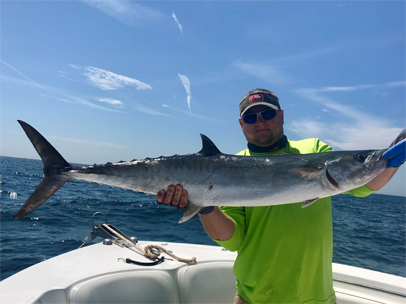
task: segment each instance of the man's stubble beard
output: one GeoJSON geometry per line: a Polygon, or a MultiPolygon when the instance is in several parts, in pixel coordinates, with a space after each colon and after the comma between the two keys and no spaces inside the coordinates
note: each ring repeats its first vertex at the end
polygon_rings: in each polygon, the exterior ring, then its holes
{"type": "Polygon", "coordinates": [[[254,137],[247,141],[255,145],[263,147],[266,147],[271,145],[278,141],[279,139],[283,137],[284,134],[283,129],[281,133],[276,135],[274,134],[273,133],[266,138],[264,139],[254,137]]]}

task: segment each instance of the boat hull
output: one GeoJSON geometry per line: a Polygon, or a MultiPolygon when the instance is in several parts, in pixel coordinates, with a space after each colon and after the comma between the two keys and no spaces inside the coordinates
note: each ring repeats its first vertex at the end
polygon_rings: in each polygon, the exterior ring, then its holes
{"type": "MultiPolygon", "coordinates": [[[[0,282],[0,303],[162,303],[232,303],[235,293],[235,278],[232,273],[232,269],[236,254],[225,250],[218,246],[152,242],[140,242],[139,245],[143,247],[150,244],[162,246],[183,258],[197,257],[197,262],[191,265],[169,260],[155,266],[141,266],[123,263],[119,258],[128,258],[139,261],[149,261],[135,251],[114,245],[104,245],[100,243],[69,252],[30,267],[0,282]]],[[[337,303],[406,303],[406,278],[354,267],[333,263],[334,288],[337,296],[337,303]]]]}

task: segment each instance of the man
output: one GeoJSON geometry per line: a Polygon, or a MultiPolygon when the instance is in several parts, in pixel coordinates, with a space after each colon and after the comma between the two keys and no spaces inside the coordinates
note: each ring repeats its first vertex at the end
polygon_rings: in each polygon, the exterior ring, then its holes
{"type": "MultiPolygon", "coordinates": [[[[208,235],[219,244],[230,251],[239,251],[232,271],[237,278],[235,303],[320,303],[331,304],[337,300],[333,289],[332,266],[332,252],[333,248],[331,198],[322,198],[307,208],[301,209],[302,203],[260,207],[205,207],[199,213],[200,219],[208,235]]],[[[332,151],[331,147],[316,139],[309,139],[298,141],[289,141],[283,132],[284,113],[275,94],[267,90],[257,89],[248,93],[239,104],[240,114],[239,122],[248,143],[248,149],[242,151],[236,155],[255,156],[264,156],[275,155],[283,152],[304,154],[332,151]]],[[[170,185],[166,193],[163,189],[157,193],[157,202],[183,208],[187,206],[188,193],[179,185],[170,185]]],[[[348,192],[355,196],[367,196],[385,185],[396,172],[398,168],[388,168],[366,185],[348,192]]]]}

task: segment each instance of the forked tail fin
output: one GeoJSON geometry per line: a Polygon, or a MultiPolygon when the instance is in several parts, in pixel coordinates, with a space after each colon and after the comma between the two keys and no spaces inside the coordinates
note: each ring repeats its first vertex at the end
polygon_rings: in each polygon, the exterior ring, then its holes
{"type": "Polygon", "coordinates": [[[60,177],[56,176],[57,177],[50,177],[44,176],[44,178],[40,184],[35,190],[32,195],[28,198],[26,202],[14,216],[13,219],[19,219],[27,215],[36,209],[41,205],[71,178],[60,177]]]}
{"type": "Polygon", "coordinates": [[[40,184],[13,218],[14,219],[18,219],[23,217],[30,213],[40,206],[71,178],[67,176],[60,174],[64,168],[71,166],[59,153],[41,134],[28,124],[22,121],[18,120],[23,129],[44,163],[44,178],[40,184]]]}

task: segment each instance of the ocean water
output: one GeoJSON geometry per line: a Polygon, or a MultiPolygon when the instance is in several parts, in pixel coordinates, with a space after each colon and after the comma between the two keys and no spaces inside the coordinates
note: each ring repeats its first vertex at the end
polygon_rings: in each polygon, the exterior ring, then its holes
{"type": "MultiPolygon", "coordinates": [[[[176,209],[156,204],[156,197],[121,189],[75,180],[71,180],[43,205],[31,214],[19,220],[12,220],[13,216],[42,180],[42,162],[38,160],[6,157],[0,157],[0,281],[34,264],[77,248],[82,244],[84,238],[90,234],[92,226],[92,215],[99,210],[108,216],[108,221],[129,236],[135,236],[141,240],[204,244],[218,246],[206,234],[197,216],[182,225],[177,223],[182,213],[176,209]]],[[[333,197],[334,262],[360,267],[406,277],[406,230],[405,226],[406,204],[406,197],[380,195],[374,194],[366,198],[356,198],[349,195],[341,195],[333,197]]],[[[102,223],[104,219],[100,216],[96,218],[96,223],[102,223]]],[[[101,242],[100,237],[92,242],[101,242]]]]}

